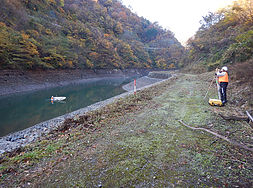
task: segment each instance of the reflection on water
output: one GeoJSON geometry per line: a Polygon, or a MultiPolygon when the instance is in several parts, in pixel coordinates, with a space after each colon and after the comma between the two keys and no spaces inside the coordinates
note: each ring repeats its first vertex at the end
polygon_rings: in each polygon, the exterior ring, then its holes
{"type": "Polygon", "coordinates": [[[102,100],[104,100],[113,96],[123,93],[125,91],[120,87],[125,83],[131,80],[122,78],[106,78],[108,79],[87,83],[79,84],[75,84],[67,86],[50,89],[23,94],[12,95],[7,97],[0,97],[0,136],[3,136],[13,132],[19,131],[46,120],[71,112],[102,100]],[[65,101],[51,103],[50,96],[63,96],[67,97],[65,101]]]}

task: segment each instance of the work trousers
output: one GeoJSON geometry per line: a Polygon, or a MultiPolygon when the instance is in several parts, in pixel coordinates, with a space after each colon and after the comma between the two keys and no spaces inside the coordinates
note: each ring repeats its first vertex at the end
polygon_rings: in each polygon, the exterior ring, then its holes
{"type": "Polygon", "coordinates": [[[221,100],[223,104],[227,102],[227,98],[226,91],[228,84],[228,82],[220,82],[220,90],[219,91],[221,96],[221,100]]]}

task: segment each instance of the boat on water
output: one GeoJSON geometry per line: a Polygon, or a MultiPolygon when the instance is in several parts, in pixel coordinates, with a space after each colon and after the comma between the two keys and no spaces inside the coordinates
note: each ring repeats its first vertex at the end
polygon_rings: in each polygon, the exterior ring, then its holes
{"type": "Polygon", "coordinates": [[[52,95],[51,100],[52,101],[62,101],[66,99],[66,97],[53,97],[52,95]]]}

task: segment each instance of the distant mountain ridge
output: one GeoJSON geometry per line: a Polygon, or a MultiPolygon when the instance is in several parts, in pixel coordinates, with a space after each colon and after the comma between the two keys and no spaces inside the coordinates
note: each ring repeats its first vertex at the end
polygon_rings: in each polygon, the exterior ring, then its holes
{"type": "Polygon", "coordinates": [[[157,24],[140,17],[133,13],[118,0],[22,0],[18,1],[14,0],[2,0],[0,10],[0,69],[61,69],[84,68],[92,69],[105,68],[174,68],[177,66],[179,59],[184,52],[184,47],[177,40],[172,32],[164,29],[157,24]]]}

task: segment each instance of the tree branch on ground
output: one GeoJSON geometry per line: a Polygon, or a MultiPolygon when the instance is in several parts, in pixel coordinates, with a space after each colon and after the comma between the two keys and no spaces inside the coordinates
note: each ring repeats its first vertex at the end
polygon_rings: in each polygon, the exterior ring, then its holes
{"type": "Polygon", "coordinates": [[[223,115],[220,113],[219,112],[219,117],[220,115],[223,119],[228,120],[244,121],[248,121],[248,117],[244,116],[227,116],[223,115]]]}
{"type": "Polygon", "coordinates": [[[200,128],[192,127],[188,125],[181,120],[179,120],[180,123],[185,126],[193,130],[201,130],[209,133],[221,139],[226,141],[235,146],[238,146],[239,147],[247,150],[253,152],[253,148],[250,148],[243,144],[241,144],[235,141],[231,140],[226,137],[214,132],[204,128],[200,128]]]}

